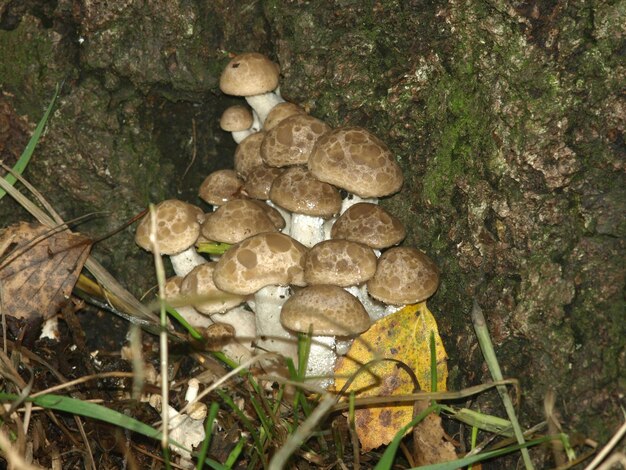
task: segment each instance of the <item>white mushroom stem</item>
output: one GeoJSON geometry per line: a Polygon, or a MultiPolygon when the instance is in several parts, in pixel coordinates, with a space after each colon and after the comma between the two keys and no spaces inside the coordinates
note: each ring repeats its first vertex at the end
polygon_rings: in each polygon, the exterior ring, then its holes
{"type": "Polygon", "coordinates": [[[196,252],[194,245],[180,253],[169,256],[176,275],[183,277],[185,276],[198,265],[206,263],[206,259],[196,252]]]}
{"type": "Polygon", "coordinates": [[[232,131],[231,134],[234,141],[238,144],[250,135],[260,131],[262,127],[262,124],[258,114],[253,110],[252,112],[253,118],[253,122],[250,128],[240,131],[232,131]]]}
{"type": "Polygon", "coordinates": [[[235,333],[235,339],[242,345],[251,350],[252,344],[255,340],[257,333],[257,329],[255,325],[255,314],[247,309],[242,304],[223,313],[216,313],[211,316],[211,321],[219,323],[223,323],[233,326],[235,333]]]}
{"type": "Polygon", "coordinates": [[[261,123],[264,123],[267,116],[273,107],[285,101],[282,97],[277,94],[273,92],[269,92],[263,94],[245,97],[247,102],[258,115],[261,123]]]}
{"type": "Polygon", "coordinates": [[[367,312],[372,322],[384,317],[393,312],[388,311],[389,306],[379,301],[372,298],[368,293],[366,284],[363,285],[346,287],[345,290],[357,298],[361,303],[367,312]]]}
{"type": "Polygon", "coordinates": [[[315,377],[315,384],[325,389],[334,383],[333,374],[337,356],[335,350],[336,338],[333,336],[312,336],[306,374],[307,377],[315,377]]]}
{"type": "Polygon", "coordinates": [[[320,217],[301,214],[293,213],[291,217],[291,227],[290,236],[304,245],[309,248],[324,240],[324,220],[320,217]]]}
{"type": "Polygon", "coordinates": [[[297,337],[283,327],[280,321],[281,308],[289,297],[289,287],[285,286],[266,286],[257,291],[254,296],[254,301],[249,302],[255,313],[257,339],[256,343],[259,349],[272,351],[280,354],[293,360],[295,365],[297,362],[297,337]]]}

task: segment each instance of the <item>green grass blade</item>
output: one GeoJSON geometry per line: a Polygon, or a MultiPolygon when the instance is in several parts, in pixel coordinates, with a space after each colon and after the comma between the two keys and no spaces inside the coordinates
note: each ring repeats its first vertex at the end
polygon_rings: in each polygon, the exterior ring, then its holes
{"type": "Polygon", "coordinates": [[[441,407],[437,404],[431,404],[430,406],[421,412],[409,423],[400,429],[383,454],[383,455],[378,463],[374,468],[374,470],[390,470],[392,467],[394,462],[395,456],[401,441],[405,435],[407,431],[420,422],[432,412],[438,412],[441,407]]]}
{"type": "MultiPolygon", "coordinates": [[[[500,367],[495,352],[482,310],[475,298],[471,315],[477,338],[491,375],[495,381],[499,381],[503,379],[500,367]]],[[[514,406],[512,401],[505,386],[497,386],[497,390],[505,407],[507,414],[512,426],[514,434],[519,444],[524,447],[520,447],[522,456],[526,470],[535,470],[533,465],[527,448],[523,446],[525,439],[520,425],[517,419],[514,406]]]]}
{"type": "MultiPolygon", "coordinates": [[[[78,415],[112,424],[156,440],[160,440],[163,437],[161,432],[146,424],[133,418],[95,403],[87,402],[69,397],[59,395],[47,394],[33,398],[29,397],[25,399],[43,408],[66,412],[74,415],[78,415]]],[[[14,401],[19,398],[17,395],[0,392],[0,401],[14,401]]],[[[226,467],[218,462],[208,459],[207,462],[214,470],[226,470],[226,467]]],[[[170,440],[170,444],[182,449],[188,450],[177,442],[170,440]]]]}
{"type": "MultiPolygon", "coordinates": [[[[59,93],[60,85],[57,85],[51,101],[43,116],[39,122],[34,132],[20,157],[12,169],[17,174],[21,175],[27,166],[32,156],[46,125],[59,93]]],[[[16,179],[12,174],[7,174],[4,178],[10,185],[15,185],[16,179]]],[[[6,192],[5,190],[0,188],[0,199],[5,196],[6,192]]]]}
{"type": "Polygon", "coordinates": [[[246,443],[246,438],[242,436],[237,443],[229,455],[224,465],[227,469],[231,469],[237,461],[243,450],[246,443]]]}
{"type": "Polygon", "coordinates": [[[205,434],[206,436],[199,451],[198,456],[198,462],[196,468],[197,470],[201,470],[204,466],[204,462],[209,449],[210,444],[212,436],[213,424],[217,416],[219,409],[219,404],[216,402],[212,402],[211,404],[205,424],[205,434]]]}

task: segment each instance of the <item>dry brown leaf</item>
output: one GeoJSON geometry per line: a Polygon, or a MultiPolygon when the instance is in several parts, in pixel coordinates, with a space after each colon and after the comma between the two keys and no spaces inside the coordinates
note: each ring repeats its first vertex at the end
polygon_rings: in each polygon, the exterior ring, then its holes
{"type": "MultiPolygon", "coordinates": [[[[451,461],[455,460],[458,458],[453,445],[448,439],[443,429],[440,416],[436,414],[431,413],[422,421],[415,426],[413,431],[414,453],[414,462],[415,466],[421,466],[451,461]]],[[[416,414],[422,411],[428,406],[428,402],[424,401],[416,402],[416,414]]]]}
{"type": "Polygon", "coordinates": [[[68,299],[90,251],[92,241],[81,234],[74,234],[66,230],[55,232],[40,224],[21,222],[4,230],[0,236],[0,247],[4,247],[0,264],[1,299],[3,312],[13,317],[30,319],[38,317],[48,318],[56,314],[68,299]]]}

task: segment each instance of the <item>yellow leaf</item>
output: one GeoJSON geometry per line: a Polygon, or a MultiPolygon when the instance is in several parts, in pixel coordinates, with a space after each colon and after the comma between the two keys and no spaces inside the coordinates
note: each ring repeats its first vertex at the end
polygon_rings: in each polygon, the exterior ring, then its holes
{"type": "MultiPolygon", "coordinates": [[[[424,302],[419,304],[406,306],[399,311],[375,322],[372,327],[355,341],[346,356],[339,359],[335,369],[335,390],[341,390],[349,377],[355,373],[361,365],[376,359],[388,358],[397,360],[405,364],[414,372],[421,390],[431,391],[430,348],[431,331],[434,335],[437,364],[437,391],[446,390],[447,374],[446,353],[434,318],[424,302]]],[[[356,430],[364,452],[390,442],[401,427],[405,425],[412,419],[413,405],[398,405],[364,408],[356,410],[356,430]]],[[[374,364],[356,377],[347,391],[356,393],[356,397],[401,395],[414,392],[414,383],[409,374],[392,361],[382,361],[374,364]]]]}

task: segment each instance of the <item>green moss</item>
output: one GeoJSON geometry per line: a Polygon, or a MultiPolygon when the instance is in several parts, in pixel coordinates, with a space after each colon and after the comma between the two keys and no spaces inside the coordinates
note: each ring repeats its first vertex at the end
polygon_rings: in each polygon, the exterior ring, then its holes
{"type": "Polygon", "coordinates": [[[52,32],[39,27],[39,21],[33,17],[24,16],[16,29],[10,31],[0,30],[0,84],[5,90],[13,93],[20,98],[17,104],[20,112],[33,116],[40,116],[43,103],[50,98],[54,86],[64,78],[54,67],[56,61],[54,40],[52,32]],[[27,89],[30,93],[20,93],[19,90],[27,89]]]}
{"type": "Polygon", "coordinates": [[[432,139],[433,153],[429,161],[423,181],[424,187],[423,197],[434,205],[449,206],[456,179],[462,176],[466,177],[470,185],[480,177],[476,172],[480,170],[483,163],[496,150],[491,138],[489,114],[485,111],[490,107],[483,97],[488,95],[480,90],[480,86],[468,73],[470,68],[466,67],[458,76],[444,75],[432,89],[433,93],[428,97],[426,117],[433,120],[429,125],[433,130],[432,139]]]}

